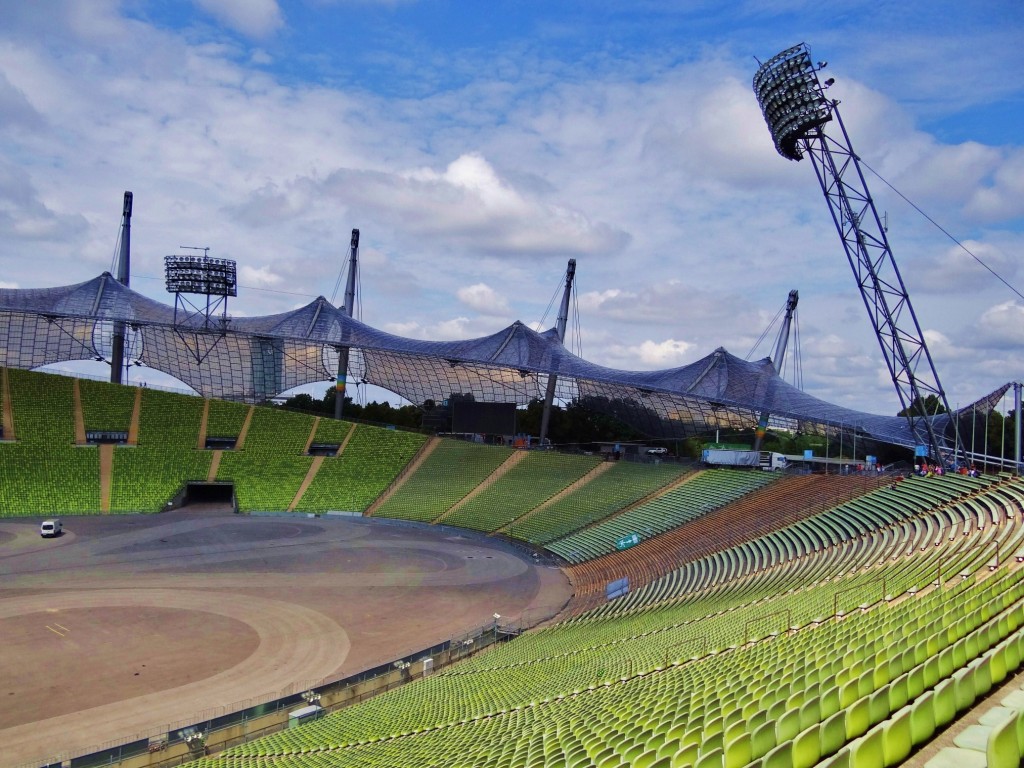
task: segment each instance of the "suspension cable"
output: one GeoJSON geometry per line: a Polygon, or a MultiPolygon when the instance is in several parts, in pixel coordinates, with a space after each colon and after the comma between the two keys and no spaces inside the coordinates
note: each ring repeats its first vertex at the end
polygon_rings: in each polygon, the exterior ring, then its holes
{"type": "Polygon", "coordinates": [[[757,339],[745,358],[745,360],[749,361],[754,352],[768,335],[785,310],[786,305],[783,305],[763,331],[760,337],[757,339]]]}
{"type": "Polygon", "coordinates": [[[862,158],[858,158],[862,165],[866,168],[909,205],[966,253],[1020,298],[1024,300],[1024,295],[978,256],[969,249],[957,238],[944,228],[886,179],[865,162],[862,158]]]}

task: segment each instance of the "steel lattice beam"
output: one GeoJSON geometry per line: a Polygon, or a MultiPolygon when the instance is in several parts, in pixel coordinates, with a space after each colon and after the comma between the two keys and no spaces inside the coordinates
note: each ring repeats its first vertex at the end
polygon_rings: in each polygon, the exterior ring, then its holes
{"type": "Polygon", "coordinates": [[[930,395],[950,414],[948,403],[921,329],[858,160],[838,110],[838,102],[827,99],[816,74],[825,64],[813,65],[807,46],[802,44],[783,52],[759,67],[753,86],[779,154],[792,160],[810,156],[903,409],[920,444],[928,446],[933,457],[946,461],[958,447],[936,432],[925,402],[930,395]],[[834,119],[842,138],[827,134],[824,126],[834,119]]]}

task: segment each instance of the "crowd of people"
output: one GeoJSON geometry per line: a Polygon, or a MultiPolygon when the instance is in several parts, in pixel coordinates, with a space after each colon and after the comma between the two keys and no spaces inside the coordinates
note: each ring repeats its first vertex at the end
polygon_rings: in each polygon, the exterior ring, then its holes
{"type": "Polygon", "coordinates": [[[946,469],[940,463],[936,463],[929,465],[926,461],[914,464],[914,474],[921,477],[941,476],[948,472],[954,472],[961,475],[973,477],[979,477],[980,473],[973,465],[969,466],[962,464],[953,469],[946,469]]]}

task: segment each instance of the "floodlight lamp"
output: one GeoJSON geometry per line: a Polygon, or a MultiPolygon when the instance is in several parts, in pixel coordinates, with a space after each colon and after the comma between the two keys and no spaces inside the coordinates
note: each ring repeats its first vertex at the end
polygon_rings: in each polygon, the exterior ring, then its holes
{"type": "Polygon", "coordinates": [[[494,619],[497,620],[501,618],[501,615],[497,613],[494,613],[493,616],[494,619]]]}
{"type": "Polygon", "coordinates": [[[803,153],[800,143],[810,131],[831,119],[831,106],[824,96],[806,45],[801,43],[774,57],[759,68],[753,80],[753,88],[777,150],[782,156],[795,160],[801,159],[803,153]]]}

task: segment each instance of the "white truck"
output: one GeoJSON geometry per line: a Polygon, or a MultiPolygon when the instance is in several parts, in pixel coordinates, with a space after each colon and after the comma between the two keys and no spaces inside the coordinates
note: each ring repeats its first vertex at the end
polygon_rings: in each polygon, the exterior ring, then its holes
{"type": "Polygon", "coordinates": [[[702,458],[705,463],[712,465],[759,467],[765,471],[780,471],[787,468],[787,458],[782,454],[769,451],[737,450],[725,449],[703,449],[702,458]]]}

